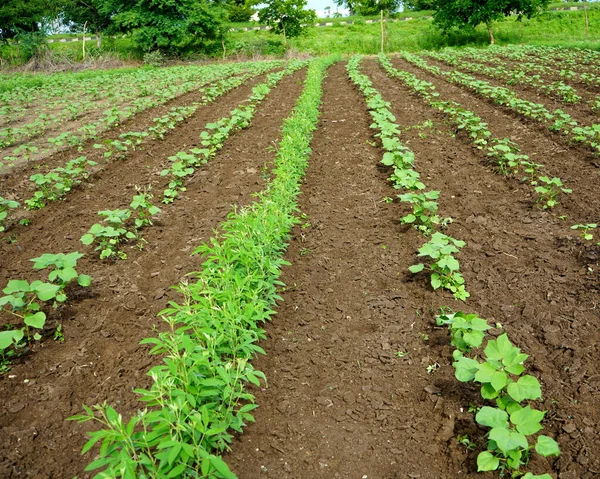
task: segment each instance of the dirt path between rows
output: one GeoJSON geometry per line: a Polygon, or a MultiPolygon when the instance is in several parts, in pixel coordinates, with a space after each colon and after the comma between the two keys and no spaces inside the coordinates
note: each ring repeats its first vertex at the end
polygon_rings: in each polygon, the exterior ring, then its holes
{"type": "MultiPolygon", "coordinates": [[[[185,279],[185,274],[199,269],[199,258],[190,256],[193,249],[210,238],[214,230],[235,204],[244,205],[253,200],[251,194],[264,188],[262,169],[273,160],[272,145],[278,138],[282,120],[288,116],[300,91],[305,69],[281,82],[260,106],[250,127],[232,136],[213,160],[196,172],[182,198],[164,209],[155,226],[146,230],[143,237],[149,242],[143,251],[127,250],[129,258],[111,265],[87,256],[80,261],[80,271],[91,274],[94,279],[91,297],[76,298],[59,316],[66,339],[64,343],[47,340],[0,378],[0,435],[0,478],[90,478],[92,473],[81,473],[94,455],[79,456],[86,439],[85,433],[93,425],[65,422],[65,418],[82,411],[82,404],[92,405],[106,400],[126,416],[135,413],[140,406],[131,388],[148,386],[146,371],[161,359],[148,356],[149,348],[138,344],[141,339],[152,335],[152,325],[163,326],[155,314],[179,295],[168,288],[185,279]]],[[[44,222],[39,222],[39,229],[23,232],[16,244],[1,246],[2,272],[33,272],[28,259],[44,252],[85,250],[79,242],[79,231],[84,225],[78,218],[91,215],[99,203],[114,206],[125,206],[131,199],[132,189],[112,189],[106,181],[103,187],[88,186],[95,192],[90,199],[73,196],[47,214],[44,222]]],[[[186,128],[173,136],[173,154],[200,132],[201,125],[188,122],[186,128]]],[[[136,169],[127,162],[122,164],[120,184],[136,184],[144,172],[143,157],[136,169]]],[[[214,105],[213,115],[219,114],[221,108],[231,108],[234,97],[214,105]]],[[[149,149],[140,156],[148,157],[149,149]]]]}
{"type": "Polygon", "coordinates": [[[287,285],[277,317],[266,327],[269,340],[262,345],[268,353],[254,364],[268,375],[269,387],[257,392],[256,423],[248,427],[225,458],[241,478],[465,478],[488,477],[477,473],[476,455],[457,443],[456,436],[467,434],[480,451],[485,443],[484,430],[475,424],[468,405],[484,405],[477,388],[459,383],[454,377],[446,331],[434,326],[434,316],[442,305],[479,313],[492,324],[501,323],[514,343],[532,356],[526,365],[542,382],[545,399],[536,406],[548,411],[544,433],[558,439],[563,452],[559,459],[534,458],[527,470],[535,473],[554,472],[560,479],[593,478],[600,469],[599,448],[593,426],[599,422],[598,380],[595,367],[600,358],[597,309],[598,277],[587,272],[568,247],[556,247],[564,232],[547,214],[531,208],[528,202],[514,195],[508,183],[480,164],[476,153],[447,129],[444,121],[397,83],[386,78],[372,60],[363,67],[385,99],[390,100],[399,123],[404,127],[401,138],[415,153],[417,167],[429,188],[441,190],[440,214],[455,218],[448,233],[468,243],[459,257],[471,296],[466,305],[453,300],[445,293],[431,291],[426,276],[411,277],[405,270],[415,262],[415,252],[422,241],[415,232],[399,225],[397,218],[407,212],[405,206],[380,201],[395,192],[386,182],[387,172],[378,166],[381,151],[371,147],[370,120],[360,94],[347,82],[343,65],[333,66],[325,83],[322,119],[312,143],[313,152],[300,205],[311,226],[297,227],[287,255],[292,264],[282,278],[287,285]],[[435,127],[426,131],[413,127],[433,118],[435,127]]]}

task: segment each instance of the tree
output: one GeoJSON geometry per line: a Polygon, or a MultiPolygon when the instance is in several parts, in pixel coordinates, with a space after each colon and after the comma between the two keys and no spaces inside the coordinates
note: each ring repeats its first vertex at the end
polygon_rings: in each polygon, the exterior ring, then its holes
{"type": "Polygon", "coordinates": [[[228,14],[229,21],[234,22],[248,22],[256,10],[253,8],[260,0],[227,0],[226,7],[228,14]]]}
{"type": "Polygon", "coordinates": [[[111,20],[114,13],[109,6],[112,5],[104,0],[67,0],[63,12],[65,22],[70,23],[72,30],[80,31],[84,29],[94,32],[97,37],[97,46],[100,47],[102,34],[111,24],[111,20]]]}
{"type": "Polygon", "coordinates": [[[38,32],[40,25],[49,12],[49,6],[47,0],[2,0],[0,3],[0,40],[6,41],[15,37],[20,32],[38,32]]]}
{"type": "Polygon", "coordinates": [[[226,9],[219,3],[213,3],[206,0],[101,0],[104,4],[101,10],[115,12],[111,19],[115,29],[131,34],[133,39],[140,48],[145,51],[160,50],[170,53],[193,46],[197,47],[204,45],[207,40],[216,40],[221,36],[222,26],[226,20],[226,9]]]}
{"type": "Polygon", "coordinates": [[[434,8],[434,0],[404,0],[405,9],[412,11],[433,10],[434,8]]]}
{"type": "Polygon", "coordinates": [[[470,26],[475,27],[483,22],[487,27],[490,39],[490,44],[494,44],[494,38],[492,28],[493,21],[499,20],[506,16],[513,15],[518,15],[520,20],[523,16],[530,18],[544,11],[551,0],[434,0],[433,5],[435,10],[434,21],[442,30],[447,31],[454,27],[470,26]]]}
{"type": "Polygon", "coordinates": [[[300,35],[303,31],[305,24],[315,23],[316,19],[316,11],[305,9],[307,2],[306,0],[269,0],[266,7],[262,8],[259,12],[259,18],[260,22],[272,27],[274,33],[283,34],[284,42],[286,46],[287,37],[292,37],[300,35]]]}

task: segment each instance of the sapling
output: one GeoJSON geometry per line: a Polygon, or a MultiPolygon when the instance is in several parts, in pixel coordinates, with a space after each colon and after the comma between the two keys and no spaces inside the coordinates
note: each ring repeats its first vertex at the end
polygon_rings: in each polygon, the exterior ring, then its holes
{"type": "Polygon", "coordinates": [[[140,187],[136,187],[138,194],[133,197],[130,207],[135,213],[137,217],[135,219],[135,229],[138,230],[145,226],[152,226],[152,217],[159,213],[161,211],[158,207],[151,204],[150,201],[154,196],[150,193],[150,188],[143,192],[140,187]]]}
{"type": "Polygon", "coordinates": [[[108,225],[94,224],[87,233],[82,236],[80,240],[84,245],[97,244],[95,251],[100,251],[100,259],[117,258],[124,259],[128,258],[125,252],[119,250],[119,245],[126,240],[137,238],[136,234],[125,227],[125,221],[129,219],[132,212],[129,210],[106,210],[98,212],[98,215],[105,216],[104,222],[108,225]]]}
{"type": "Polygon", "coordinates": [[[419,193],[408,193],[397,196],[401,201],[409,203],[413,205],[413,213],[407,215],[400,219],[401,223],[406,224],[412,224],[415,229],[427,236],[433,232],[435,228],[441,224],[446,224],[450,221],[449,217],[443,220],[435,214],[438,208],[438,204],[435,200],[439,197],[439,190],[419,193]]]}

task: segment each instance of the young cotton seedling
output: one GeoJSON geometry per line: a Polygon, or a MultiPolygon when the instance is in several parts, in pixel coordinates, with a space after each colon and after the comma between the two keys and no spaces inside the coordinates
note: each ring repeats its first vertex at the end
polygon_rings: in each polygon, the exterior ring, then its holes
{"type": "Polygon", "coordinates": [[[137,217],[135,219],[135,229],[138,230],[146,226],[152,226],[152,217],[159,213],[161,211],[158,207],[151,204],[150,201],[153,197],[149,189],[143,193],[139,187],[135,187],[140,194],[134,196],[132,201],[130,207],[135,213],[137,217]]]}
{"type": "Polygon", "coordinates": [[[547,176],[543,176],[538,179],[542,184],[534,189],[539,195],[536,201],[536,204],[543,204],[543,209],[552,208],[558,204],[558,196],[561,192],[570,194],[572,190],[564,187],[560,178],[555,177],[551,179],[547,176]]]}
{"type": "Polygon", "coordinates": [[[19,203],[13,200],[9,200],[2,197],[0,197],[0,232],[4,232],[6,227],[4,222],[8,215],[8,209],[14,209],[19,207],[19,203]]]}
{"type": "Polygon", "coordinates": [[[589,231],[596,229],[598,225],[596,224],[579,224],[571,226],[571,229],[576,230],[581,230],[581,235],[580,233],[581,238],[587,241],[591,241],[593,238],[593,234],[589,231]]]}
{"type": "Polygon", "coordinates": [[[98,212],[98,215],[107,217],[103,220],[108,225],[94,224],[87,233],[80,238],[83,245],[97,244],[95,251],[100,251],[100,259],[118,258],[123,259],[128,258],[125,252],[119,250],[119,245],[125,241],[137,238],[136,234],[128,230],[125,226],[125,221],[129,219],[132,212],[129,210],[106,210],[98,212]]]}
{"type": "MultiPolygon", "coordinates": [[[[522,401],[541,399],[541,387],[539,381],[531,375],[523,375],[525,368],[523,364],[528,357],[510,342],[506,333],[493,340],[489,340],[485,348],[483,360],[467,356],[473,349],[481,346],[485,337],[485,331],[490,328],[486,321],[476,315],[458,312],[453,314],[444,314],[437,317],[436,321],[438,325],[448,325],[451,336],[451,342],[457,349],[453,352],[455,375],[460,382],[477,382],[481,384],[481,394],[484,399],[496,401],[496,407],[486,406],[476,409],[476,423],[489,428],[487,450],[480,453],[477,459],[478,471],[508,471],[512,477],[521,477],[520,467],[528,462],[531,449],[535,449],[541,456],[559,455],[558,444],[552,439],[540,434],[534,447],[529,444],[528,436],[538,433],[542,429],[541,422],[546,412],[533,409],[530,405],[522,405],[522,401]]],[[[524,476],[531,479],[551,477],[547,475],[535,476],[529,473],[524,476]]]]}
{"type": "Polygon", "coordinates": [[[466,290],[464,284],[464,279],[460,271],[460,266],[458,261],[452,254],[458,253],[460,248],[465,247],[465,242],[458,240],[439,232],[435,232],[432,236],[429,242],[425,243],[419,250],[418,257],[430,257],[429,265],[422,263],[410,267],[409,270],[414,274],[422,271],[426,269],[431,272],[431,284],[434,290],[441,288],[447,289],[451,291],[456,299],[465,301],[470,295],[466,290]]]}
{"type": "Polygon", "coordinates": [[[450,222],[450,218],[446,218],[442,220],[435,213],[438,208],[438,204],[435,200],[439,197],[439,191],[430,191],[421,193],[408,193],[397,196],[401,201],[409,203],[413,205],[413,213],[405,216],[400,219],[401,223],[406,224],[412,224],[415,229],[427,236],[433,232],[440,224],[444,225],[450,222]]]}
{"type": "Polygon", "coordinates": [[[57,294],[57,301],[63,301],[67,299],[64,291],[67,285],[76,279],[79,286],[86,287],[90,286],[92,280],[90,276],[83,274],[78,274],[76,270],[77,260],[84,256],[84,255],[76,251],[68,254],[61,253],[55,254],[44,254],[39,257],[31,259],[34,264],[33,268],[37,270],[50,268],[51,270],[48,275],[49,282],[59,285],[60,290],[57,294]]]}

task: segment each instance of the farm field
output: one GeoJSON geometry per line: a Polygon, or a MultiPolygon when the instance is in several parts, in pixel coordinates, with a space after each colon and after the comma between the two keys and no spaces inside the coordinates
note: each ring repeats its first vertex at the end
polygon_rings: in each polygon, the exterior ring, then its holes
{"type": "Polygon", "coordinates": [[[600,446],[597,440],[600,405],[599,262],[600,160],[600,73],[595,52],[545,47],[514,46],[367,57],[235,63],[142,70],[76,83],[51,81],[30,90],[17,88],[0,94],[0,268],[2,333],[0,477],[90,477],[108,467],[109,477],[372,478],[499,477],[500,468],[524,478],[596,478],[600,473],[600,446]],[[80,252],[75,273],[53,276],[31,261],[41,255],[80,252]],[[82,455],[90,432],[98,443],[82,455]],[[104,413],[105,425],[87,419],[104,413]],[[96,459],[96,472],[83,470],[96,459]]]}

